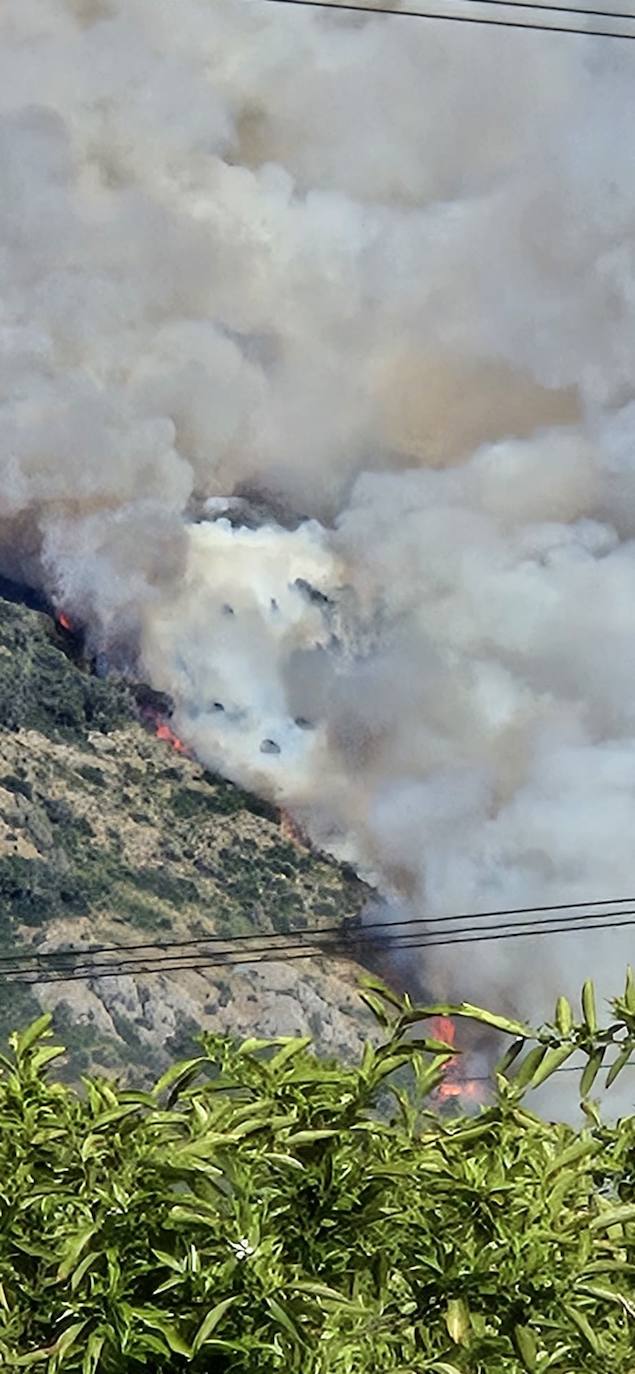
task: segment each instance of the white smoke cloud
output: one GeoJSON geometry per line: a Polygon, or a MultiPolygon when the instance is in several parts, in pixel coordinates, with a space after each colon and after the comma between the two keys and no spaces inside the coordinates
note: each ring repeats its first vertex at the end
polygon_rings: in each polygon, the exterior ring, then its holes
{"type": "MultiPolygon", "coordinates": [[[[431,913],[625,895],[634,884],[635,786],[635,404],[633,388],[635,184],[620,135],[635,114],[630,45],[393,19],[319,14],[243,0],[6,0],[0,18],[0,416],[0,556],[4,569],[39,581],[110,650],[135,654],[156,685],[174,694],[179,729],[208,762],[293,807],[319,841],[352,858],[411,911],[431,913]],[[251,508],[222,502],[248,496],[251,508]]],[[[545,997],[595,971],[610,990],[633,942],[616,933],[439,950],[422,963],[436,990],[485,1000],[505,991],[521,1011],[545,1009],[545,997]]]]}

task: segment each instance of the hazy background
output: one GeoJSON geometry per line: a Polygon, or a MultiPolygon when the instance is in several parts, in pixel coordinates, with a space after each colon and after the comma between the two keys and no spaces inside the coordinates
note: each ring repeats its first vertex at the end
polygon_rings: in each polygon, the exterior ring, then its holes
{"type": "MultiPolygon", "coordinates": [[[[635,887],[635,173],[627,142],[635,115],[635,53],[628,43],[382,17],[341,16],[243,0],[5,0],[0,17],[0,559],[2,570],[43,586],[108,655],[174,694],[178,729],[209,764],[289,805],[317,841],[352,859],[389,895],[391,912],[437,913],[628,895],[635,887]],[[219,520],[231,495],[248,500],[219,520]]],[[[447,949],[425,957],[425,979],[441,993],[502,1000],[538,1015],[554,992],[592,973],[614,991],[633,943],[628,931],[447,949]]]]}

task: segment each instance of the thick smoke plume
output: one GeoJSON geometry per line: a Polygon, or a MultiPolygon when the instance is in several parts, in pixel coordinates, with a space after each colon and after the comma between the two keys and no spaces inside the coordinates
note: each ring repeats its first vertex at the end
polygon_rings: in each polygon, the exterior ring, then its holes
{"type": "MultiPolygon", "coordinates": [[[[0,18],[1,571],[44,587],[116,663],[142,670],[175,700],[177,730],[208,762],[290,806],[318,841],[355,860],[401,910],[436,913],[626,895],[635,888],[635,180],[623,136],[635,118],[634,56],[628,44],[393,19],[318,14],[242,0],[5,0],[0,18]]],[[[594,969],[611,988],[631,943],[627,932],[446,950],[425,957],[426,978],[439,991],[484,999],[506,989],[520,1010],[544,1010],[547,995],[594,969]]]]}

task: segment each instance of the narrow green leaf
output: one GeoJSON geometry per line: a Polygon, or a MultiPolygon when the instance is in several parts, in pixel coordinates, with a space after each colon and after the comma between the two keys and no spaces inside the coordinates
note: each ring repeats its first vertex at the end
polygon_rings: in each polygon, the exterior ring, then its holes
{"type": "Polygon", "coordinates": [[[131,1315],[139,1320],[142,1324],[158,1331],[164,1338],[170,1350],[175,1353],[191,1357],[192,1349],[175,1326],[155,1311],[142,1308],[131,1308],[131,1315]]]}
{"type": "Polygon", "coordinates": [[[547,1052],[548,1047],[544,1045],[537,1045],[529,1051],[521,1062],[517,1071],[512,1078],[512,1084],[517,1088],[524,1088],[528,1086],[537,1070],[541,1064],[547,1052]]]}
{"type": "Polygon", "coordinates": [[[629,1042],[621,1051],[612,1064],[608,1071],[605,1083],[606,1088],[609,1088],[614,1082],[624,1067],[628,1064],[632,1057],[635,1047],[629,1042]]]}
{"type": "Polygon", "coordinates": [[[290,1167],[300,1172],[305,1172],[305,1166],[297,1158],[278,1152],[268,1151],[266,1157],[268,1161],[277,1164],[290,1167]]]}
{"type": "Polygon", "coordinates": [[[374,976],[369,974],[364,974],[360,979],[360,984],[364,989],[378,993],[383,1000],[400,1012],[405,1009],[404,1000],[381,980],[374,976]]]}
{"type": "Polygon", "coordinates": [[[211,1336],[227,1311],[238,1303],[240,1296],[231,1296],[219,1302],[209,1311],[198,1329],[192,1343],[192,1350],[195,1355],[211,1336]]]}
{"type": "Polygon", "coordinates": [[[175,1097],[182,1088],[193,1079],[200,1068],[210,1063],[206,1056],[198,1056],[198,1057],[172,1065],[159,1079],[153,1087],[153,1097],[159,1097],[169,1088],[171,1097],[175,1097]]]}
{"type": "Polygon", "coordinates": [[[627,1224],[635,1222],[635,1203],[608,1209],[592,1220],[589,1227],[593,1231],[605,1230],[613,1226],[627,1224]]]}
{"type": "Polygon", "coordinates": [[[604,1285],[586,1282],[582,1283],[576,1285],[576,1290],[598,1298],[603,1301],[609,1301],[618,1304],[627,1312],[630,1317],[635,1318],[635,1302],[620,1292],[604,1285]]]}
{"type": "Polygon", "coordinates": [[[509,1069],[515,1061],[526,1043],[524,1039],[516,1039],[512,1044],[497,1065],[495,1072],[505,1077],[509,1069]]]}
{"type": "Polygon", "coordinates": [[[95,1223],[81,1229],[65,1246],[63,1256],[58,1268],[56,1278],[59,1283],[66,1280],[74,1269],[87,1243],[96,1234],[98,1227],[95,1223]]]}
{"type": "Polygon", "coordinates": [[[269,1296],[265,1300],[270,1310],[272,1315],[278,1324],[283,1327],[292,1338],[299,1345],[304,1346],[305,1342],[304,1337],[300,1330],[286,1311],[277,1300],[269,1296]]]}
{"type": "Polygon", "coordinates": [[[73,1271],[71,1278],[71,1291],[75,1292],[79,1286],[85,1274],[100,1257],[97,1253],[91,1251],[84,1257],[73,1271]]]}
{"type": "Polygon", "coordinates": [[[462,1374],[462,1372],[456,1365],[443,1361],[435,1361],[432,1363],[426,1364],[425,1368],[431,1371],[431,1374],[462,1374]]]}
{"type": "Polygon", "coordinates": [[[586,1098],[591,1089],[600,1070],[604,1056],[605,1051],[605,1047],[601,1047],[596,1050],[590,1055],[581,1077],[580,1088],[580,1093],[583,1098],[586,1098]]]}
{"type": "Polygon", "coordinates": [[[82,1365],[82,1374],[94,1374],[98,1368],[106,1338],[105,1333],[92,1332],[88,1337],[84,1354],[82,1365]]]}
{"type": "Polygon", "coordinates": [[[287,1145],[300,1145],[312,1143],[337,1136],[338,1132],[333,1129],[316,1129],[314,1130],[304,1130],[291,1135],[287,1137],[284,1143],[287,1145]]]}
{"type": "Polygon", "coordinates": [[[581,1334],[595,1354],[601,1353],[601,1344],[592,1326],[587,1317],[581,1310],[577,1309],[570,1305],[564,1307],[567,1314],[577,1327],[581,1334]]]}
{"type": "Polygon", "coordinates": [[[635,977],[633,972],[633,968],[629,965],[627,969],[624,998],[626,1004],[627,1010],[631,1013],[635,1014],[635,977]]]}
{"type": "Polygon", "coordinates": [[[386,1011],[384,1004],[378,996],[371,992],[360,992],[359,996],[361,1001],[370,1009],[378,1023],[384,1027],[390,1026],[390,1019],[386,1011]]]}
{"type": "Polygon", "coordinates": [[[347,1306],[351,1306],[350,1300],[337,1290],[332,1288],[325,1284],[315,1281],[310,1281],[301,1281],[293,1282],[288,1285],[290,1291],[305,1293],[347,1306]]]}
{"type": "Polygon", "coordinates": [[[34,1070],[37,1072],[53,1060],[65,1054],[67,1050],[62,1046],[41,1046],[31,1057],[31,1064],[34,1070]]]}
{"type": "Polygon", "coordinates": [[[585,1023],[590,1034],[594,1034],[597,1030],[597,1018],[594,983],[590,980],[586,980],[583,985],[581,998],[582,1010],[585,1023]]]}
{"type": "Polygon", "coordinates": [[[373,1082],[378,1083],[411,1061],[411,1054],[406,1053],[389,1056],[376,1064],[373,1074],[373,1082]]]}
{"type": "Polygon", "coordinates": [[[485,1010],[468,1003],[464,1002],[449,1014],[462,1016],[515,1036],[526,1039],[532,1036],[532,1030],[526,1024],[485,1010]]]}
{"type": "Polygon", "coordinates": [[[541,1084],[566,1062],[576,1050],[576,1045],[565,1045],[549,1049],[534,1073],[531,1082],[531,1087],[535,1089],[541,1084]]]}
{"type": "Polygon", "coordinates": [[[455,1344],[468,1345],[472,1330],[469,1306],[465,1299],[461,1298],[448,1299],[445,1321],[448,1333],[455,1344]]]}
{"type": "Polygon", "coordinates": [[[25,1367],[48,1360],[55,1350],[55,1346],[49,1346],[40,1348],[20,1356],[13,1356],[9,1368],[14,1367],[25,1367]]]}
{"type": "Polygon", "coordinates": [[[598,1154],[602,1150],[603,1146],[600,1140],[588,1138],[583,1138],[578,1140],[561,1152],[557,1156],[548,1167],[545,1174],[546,1178],[575,1163],[579,1163],[582,1159],[591,1157],[598,1154]]]}
{"type": "Polygon", "coordinates": [[[413,1065],[418,1093],[423,1097],[427,1096],[433,1092],[442,1081],[444,1068],[448,1061],[447,1053],[439,1056],[426,1065],[418,1057],[414,1060],[413,1065]]]}
{"type": "Polygon", "coordinates": [[[65,1330],[58,1339],[55,1344],[52,1352],[56,1358],[56,1363],[62,1363],[67,1354],[69,1354],[75,1345],[79,1336],[85,1328],[87,1324],[87,1319],[79,1322],[74,1323],[65,1330]]]}
{"type": "Polygon", "coordinates": [[[17,1056],[21,1059],[39,1039],[45,1038],[50,1029],[52,1018],[52,1014],[48,1011],[38,1018],[22,1032],[13,1037],[17,1056]]]}
{"type": "Polygon", "coordinates": [[[537,1369],[538,1355],[536,1340],[530,1328],[525,1325],[517,1324],[514,1329],[514,1343],[526,1370],[531,1374],[537,1369]]]}
{"type": "Polygon", "coordinates": [[[564,996],[560,996],[556,1002],[555,1022],[558,1029],[563,1035],[568,1035],[573,1027],[573,1014],[571,1005],[568,999],[564,996]]]}
{"type": "Polygon", "coordinates": [[[153,1253],[160,1263],[178,1273],[183,1273],[183,1262],[178,1259],[174,1256],[163,1251],[153,1249],[153,1253]]]}
{"type": "Polygon", "coordinates": [[[101,1130],[137,1113],[139,1109],[136,1103],[130,1103],[125,1105],[109,1109],[99,1115],[92,1121],[91,1126],[93,1133],[101,1130]]]}
{"type": "Polygon", "coordinates": [[[273,1056],[268,1065],[269,1070],[276,1072],[288,1062],[296,1057],[310,1046],[312,1042],[311,1037],[294,1038],[273,1056]]]}
{"type": "Polygon", "coordinates": [[[251,1056],[264,1050],[273,1048],[280,1043],[278,1038],[266,1038],[250,1037],[241,1042],[237,1050],[238,1055],[243,1056],[251,1056]]]}

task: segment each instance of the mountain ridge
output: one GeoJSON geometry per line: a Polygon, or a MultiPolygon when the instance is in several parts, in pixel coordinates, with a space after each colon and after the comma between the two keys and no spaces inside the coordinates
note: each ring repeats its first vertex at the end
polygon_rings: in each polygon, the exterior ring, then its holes
{"type": "MultiPolygon", "coordinates": [[[[146,944],[159,950],[166,941],[278,932],[356,921],[371,892],[351,870],[301,842],[275,807],[213,774],[194,759],[171,747],[169,725],[160,740],[149,727],[164,701],[142,685],[94,675],[82,658],[81,645],[43,610],[0,597],[0,955],[74,953],[95,945],[146,944]]],[[[69,1048],[65,1071],[70,1078],[89,1071],[151,1077],[187,1047],[197,1029],[213,1029],[241,1035],[311,1034],[322,1053],[352,1054],[369,1030],[368,1016],[356,990],[358,970],[351,962],[323,957],[294,962],[106,977],[29,988],[4,981],[0,993],[0,1035],[44,1009],[52,1009],[58,1031],[69,1048]]]]}

